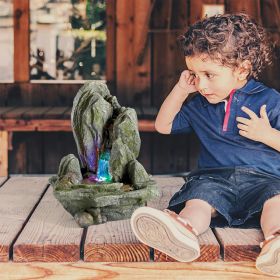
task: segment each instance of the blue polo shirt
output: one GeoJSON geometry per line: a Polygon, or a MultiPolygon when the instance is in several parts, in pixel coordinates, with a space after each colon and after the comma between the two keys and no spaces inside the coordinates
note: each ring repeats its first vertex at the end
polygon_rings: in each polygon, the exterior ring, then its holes
{"type": "Polygon", "coordinates": [[[259,116],[261,106],[266,104],[266,110],[272,127],[280,130],[280,93],[251,78],[244,87],[235,91],[231,100],[230,106],[225,106],[225,102],[214,104],[209,103],[201,94],[197,94],[190,100],[182,105],[181,109],[174,118],[172,125],[171,133],[186,133],[194,131],[197,135],[201,144],[198,164],[198,168],[235,167],[239,166],[252,167],[260,171],[276,175],[280,177],[280,153],[274,149],[262,143],[248,139],[240,135],[236,119],[238,116],[248,118],[250,117],[240,109],[244,105],[253,111],[259,116]],[[227,114],[227,126],[225,131],[225,117],[227,114]]]}

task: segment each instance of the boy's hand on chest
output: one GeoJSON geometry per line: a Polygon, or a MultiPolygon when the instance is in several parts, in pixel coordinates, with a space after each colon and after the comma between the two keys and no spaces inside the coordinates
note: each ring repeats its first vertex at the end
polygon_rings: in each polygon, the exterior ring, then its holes
{"type": "Polygon", "coordinates": [[[253,111],[248,108],[244,106],[241,108],[248,116],[248,118],[238,117],[236,119],[238,123],[237,126],[239,130],[239,134],[242,136],[252,140],[257,141],[264,143],[265,143],[268,136],[269,138],[271,134],[273,129],[270,124],[266,111],[266,105],[262,105],[260,109],[260,117],[257,116],[253,111]]]}

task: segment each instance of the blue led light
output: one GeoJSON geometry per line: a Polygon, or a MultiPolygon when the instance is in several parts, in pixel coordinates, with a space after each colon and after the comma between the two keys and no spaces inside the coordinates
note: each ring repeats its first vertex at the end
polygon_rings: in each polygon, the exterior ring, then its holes
{"type": "Polygon", "coordinates": [[[110,173],[109,169],[110,151],[105,151],[101,153],[100,156],[98,163],[97,176],[97,181],[101,181],[110,182],[112,181],[112,176],[110,173]]]}

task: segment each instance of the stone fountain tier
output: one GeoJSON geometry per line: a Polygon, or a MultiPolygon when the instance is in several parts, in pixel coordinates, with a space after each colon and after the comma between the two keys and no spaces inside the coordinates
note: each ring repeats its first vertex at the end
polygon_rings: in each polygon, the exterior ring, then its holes
{"type": "Polygon", "coordinates": [[[129,185],[122,183],[91,183],[84,180],[79,183],[76,181],[75,174],[68,174],[69,175],[60,178],[57,176],[52,177],[51,182],[54,187],[54,196],[60,201],[63,206],[75,219],[78,224],[82,227],[86,227],[93,224],[98,224],[110,221],[125,219],[129,218],[134,210],[141,206],[144,206],[148,199],[157,195],[157,189],[154,181],[151,179],[145,182],[145,187],[135,190],[129,185]],[[71,182],[76,182],[76,184],[71,184],[71,182]]]}
{"type": "Polygon", "coordinates": [[[120,106],[115,96],[111,95],[106,85],[101,82],[87,82],[79,91],[74,99],[71,117],[73,132],[77,147],[79,159],[72,154],[63,157],[59,166],[58,174],[50,178],[50,182],[53,187],[54,194],[66,210],[73,215],[78,224],[83,227],[104,222],[129,218],[135,209],[145,205],[147,201],[158,195],[156,183],[137,159],[140,149],[141,142],[138,129],[137,116],[134,109],[120,106]],[[100,155],[105,149],[109,154],[108,167],[111,181],[107,182],[95,181],[98,172],[100,155]]]}

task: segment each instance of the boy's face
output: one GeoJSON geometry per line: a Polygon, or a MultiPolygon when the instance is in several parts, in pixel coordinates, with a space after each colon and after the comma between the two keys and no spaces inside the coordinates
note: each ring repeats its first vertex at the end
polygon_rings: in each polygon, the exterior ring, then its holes
{"type": "Polygon", "coordinates": [[[194,75],[195,79],[195,85],[198,91],[207,99],[209,103],[215,104],[220,102],[223,100],[228,98],[230,93],[232,89],[237,89],[243,87],[246,83],[248,79],[241,79],[240,73],[238,69],[233,69],[222,65],[218,62],[212,60],[206,55],[199,56],[193,56],[185,58],[188,70],[194,75]]]}

